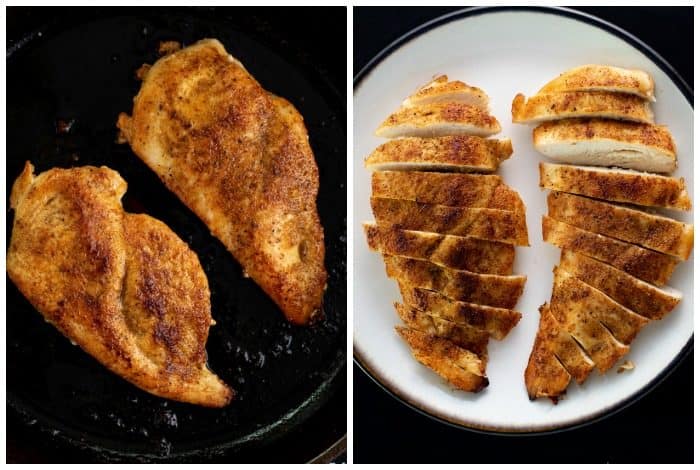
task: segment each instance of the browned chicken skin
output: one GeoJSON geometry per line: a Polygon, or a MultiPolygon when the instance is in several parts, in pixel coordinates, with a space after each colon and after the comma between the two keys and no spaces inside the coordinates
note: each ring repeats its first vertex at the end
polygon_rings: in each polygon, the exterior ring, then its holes
{"type": "Polygon", "coordinates": [[[69,169],[53,169],[34,177],[32,165],[28,163],[13,187],[10,203],[15,212],[14,226],[7,256],[7,269],[10,278],[38,311],[68,338],[112,371],[149,393],[166,398],[212,407],[226,406],[233,397],[233,391],[207,368],[205,345],[212,320],[210,312],[210,296],[207,280],[196,255],[163,223],[146,215],[125,213],[120,202],[127,186],[119,174],[107,168],[85,167],[69,169]]]}
{"type": "Polygon", "coordinates": [[[157,61],[147,72],[140,91],[134,101],[132,116],[121,113],[117,125],[133,150],[189,208],[198,215],[241,264],[244,270],[279,306],[291,322],[304,325],[321,316],[321,305],[327,277],[324,265],[324,238],[316,208],[318,173],[302,117],[290,103],[265,91],[237,60],[230,56],[217,40],[204,40],[157,61]]]}

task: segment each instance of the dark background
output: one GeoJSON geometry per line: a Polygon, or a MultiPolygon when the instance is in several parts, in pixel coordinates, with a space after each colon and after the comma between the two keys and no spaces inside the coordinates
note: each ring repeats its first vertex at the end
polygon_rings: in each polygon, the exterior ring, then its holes
{"type": "MultiPolygon", "coordinates": [[[[17,159],[32,158],[39,172],[54,164],[71,166],[65,149],[74,144],[82,164],[100,162],[99,158],[120,157],[101,162],[119,170],[130,184],[124,204],[132,212],[145,211],[166,222],[195,248],[208,275],[213,301],[238,297],[246,312],[227,309],[227,327],[212,328],[208,342],[209,360],[222,362],[213,368],[221,375],[231,368],[230,379],[238,373],[234,367],[246,367],[237,347],[226,354],[214,354],[230,332],[252,337],[270,321],[270,336],[289,335],[287,354],[264,362],[266,371],[309,353],[305,368],[334,360],[329,349],[316,349],[316,338],[338,338],[340,355],[345,353],[345,274],[344,198],[345,170],[346,9],[341,7],[327,9],[243,8],[11,8],[7,9],[8,55],[30,31],[40,29],[44,36],[31,40],[29,57],[8,59],[8,127],[14,133],[8,140],[8,178],[17,176],[17,159]],[[190,42],[219,30],[222,38],[239,37],[263,46],[239,51],[246,65],[261,81],[279,86],[275,90],[295,102],[305,118],[315,152],[329,163],[320,165],[322,191],[339,189],[340,199],[326,198],[328,204],[336,204],[344,210],[332,209],[330,227],[326,227],[327,259],[342,260],[329,262],[329,273],[341,289],[328,289],[334,299],[342,294],[342,309],[330,308],[326,321],[308,332],[311,341],[297,341],[307,330],[291,328],[281,315],[265,315],[264,307],[251,303],[260,291],[253,285],[232,285],[228,279],[241,279],[239,269],[220,244],[212,243],[207,230],[178,208],[182,205],[164,189],[156,177],[131,155],[127,146],[113,146],[116,111],[126,109],[139,85],[132,77],[136,64],[121,65],[134,60],[132,43],[155,44],[155,35],[190,31],[178,39],[190,42]],[[105,21],[97,34],[85,35],[84,40],[69,42],[70,50],[62,49],[54,34],[115,16],[140,18],[150,27],[146,41],[132,31],[138,24],[124,20],[124,29],[105,30],[105,21]],[[323,122],[317,95],[297,93],[298,75],[279,76],[279,70],[296,69],[332,103],[335,114],[323,122]],[[52,105],[77,113],[76,130],[54,144],[52,105]],[[45,40],[56,53],[33,62],[33,52],[45,40]],[[268,66],[270,57],[279,57],[291,64],[289,68],[268,66]],[[226,265],[226,275],[211,276],[208,266],[226,265]],[[113,56],[103,54],[105,36],[115,43],[113,56]],[[54,73],[20,73],[15,69],[33,70],[33,63],[54,73]],[[37,117],[32,126],[16,126],[32,112],[37,117]],[[113,97],[121,93],[128,97],[115,103],[113,97]],[[324,19],[321,23],[310,13],[320,13],[324,19]],[[105,113],[110,121],[105,129],[102,123],[105,113]],[[46,155],[32,151],[35,147],[46,150],[46,155]],[[49,96],[46,90],[66,90],[49,96]],[[145,205],[129,207],[129,200],[145,205]],[[245,325],[246,316],[254,323],[245,325]],[[76,56],[82,60],[65,60],[76,56]]],[[[268,393],[283,394],[290,404],[298,398],[284,388],[307,377],[296,366],[277,371],[274,377],[257,377],[245,371],[239,376],[247,381],[234,383],[239,394],[234,405],[216,413],[158,399],[138,390],[105,371],[98,363],[73,347],[31,309],[8,281],[8,326],[8,378],[14,378],[7,392],[31,400],[48,390],[57,415],[82,424],[94,413],[91,430],[127,442],[142,425],[142,434],[132,440],[157,448],[158,435],[168,436],[175,452],[180,442],[201,442],[187,437],[204,420],[213,435],[222,426],[219,420],[229,416],[232,430],[268,422],[265,413],[276,414],[276,403],[256,412],[255,404],[267,400],[268,393]],[[74,366],[47,380],[43,372],[56,369],[55,362],[74,366]],[[243,413],[256,413],[246,425],[243,413]],[[118,408],[123,400],[133,412],[118,408]],[[95,393],[96,387],[104,382],[102,393],[95,393]],[[62,393],[73,394],[61,402],[62,393]],[[206,421],[206,412],[217,417],[206,421]]],[[[199,456],[198,460],[229,461],[301,462],[313,459],[346,435],[346,379],[344,366],[332,384],[330,398],[315,397],[320,407],[303,425],[288,424],[279,427],[284,435],[262,449],[251,446],[235,454],[199,456]]],[[[43,428],[43,421],[21,416],[8,405],[7,434],[7,462],[91,462],[104,460],[108,455],[74,448],[58,429],[43,428]]],[[[344,461],[342,444],[325,457],[344,461]]],[[[241,48],[247,43],[234,41],[226,47],[241,48]]],[[[312,388],[318,379],[309,376],[308,386],[312,388]]]]}
{"type": "MultiPolygon", "coordinates": [[[[521,437],[485,435],[445,425],[410,409],[379,388],[358,366],[354,365],[354,461],[358,463],[371,462],[448,462],[485,463],[508,462],[644,463],[663,462],[693,463],[693,357],[692,352],[671,376],[638,402],[611,417],[579,429],[545,436],[521,437]]],[[[692,87],[693,80],[693,8],[577,8],[619,26],[639,38],[666,59],[692,87]]],[[[455,8],[374,8],[354,8],[354,75],[381,50],[404,33],[455,8]]]]}

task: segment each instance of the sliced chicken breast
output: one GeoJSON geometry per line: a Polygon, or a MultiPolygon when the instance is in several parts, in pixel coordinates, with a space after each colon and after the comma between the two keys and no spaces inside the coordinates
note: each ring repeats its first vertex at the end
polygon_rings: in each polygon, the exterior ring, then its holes
{"type": "Polygon", "coordinates": [[[425,85],[419,88],[417,92],[407,98],[402,104],[405,107],[411,107],[436,103],[460,103],[473,106],[484,110],[488,110],[489,98],[487,94],[479,88],[468,85],[460,81],[448,81],[447,75],[440,75],[425,85]]]}
{"type": "Polygon", "coordinates": [[[424,104],[407,108],[402,108],[390,115],[379,127],[375,132],[377,136],[386,138],[405,137],[432,137],[452,135],[472,135],[484,137],[496,134],[501,131],[501,127],[497,119],[482,109],[467,104],[451,102],[449,103],[438,103],[424,104]]]}
{"type": "Polygon", "coordinates": [[[542,325],[543,320],[540,316],[540,327],[537,333],[524,375],[527,392],[530,400],[535,400],[539,398],[549,398],[556,404],[561,396],[565,394],[571,380],[571,375],[557,358],[550,348],[549,333],[542,325]]]}
{"type": "Polygon", "coordinates": [[[590,64],[573,68],[563,73],[558,77],[546,84],[537,94],[579,91],[600,91],[633,94],[646,100],[655,101],[654,94],[654,81],[650,74],[641,70],[629,69],[605,65],[590,64]]]}

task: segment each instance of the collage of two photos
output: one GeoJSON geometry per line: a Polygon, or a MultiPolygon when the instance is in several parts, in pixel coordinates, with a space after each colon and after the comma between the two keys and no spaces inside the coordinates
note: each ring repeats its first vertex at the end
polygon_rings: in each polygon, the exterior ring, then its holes
{"type": "Polygon", "coordinates": [[[693,461],[694,202],[693,7],[356,6],[349,2],[333,6],[5,7],[6,39],[5,463],[321,463],[687,463],[693,461]]]}

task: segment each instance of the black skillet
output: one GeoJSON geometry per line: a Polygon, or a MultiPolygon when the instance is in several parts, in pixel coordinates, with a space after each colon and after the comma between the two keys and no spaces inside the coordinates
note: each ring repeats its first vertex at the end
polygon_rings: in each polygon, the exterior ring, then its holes
{"type": "MultiPolygon", "coordinates": [[[[235,402],[223,409],[212,410],[150,396],[111,373],[49,326],[7,279],[7,359],[8,457],[16,445],[20,453],[51,452],[31,460],[152,461],[309,460],[339,440],[330,457],[342,450],[345,431],[346,297],[346,128],[344,88],[345,63],[334,69],[304,41],[318,32],[345,57],[346,20],[344,7],[325,11],[323,27],[309,11],[273,9],[99,9],[93,8],[47,9],[8,8],[6,195],[25,160],[31,160],[39,172],[54,167],[105,165],[117,170],[129,184],[123,203],[127,211],[147,213],[167,223],[199,256],[210,283],[213,315],[217,322],[211,331],[207,346],[209,366],[238,392],[235,402]],[[202,224],[125,145],[115,144],[115,122],[119,111],[129,111],[139,86],[133,72],[143,63],[154,63],[159,41],[174,40],[189,44],[206,37],[218,38],[268,90],[292,101],[304,116],[319,169],[321,183],[318,206],[325,233],[328,288],[324,299],[325,321],[310,328],[290,326],[270,299],[250,280],[243,277],[239,265],[202,224]],[[31,31],[20,29],[26,24],[43,25],[31,31]]],[[[7,235],[9,241],[13,214],[8,212],[7,235]]]]}

